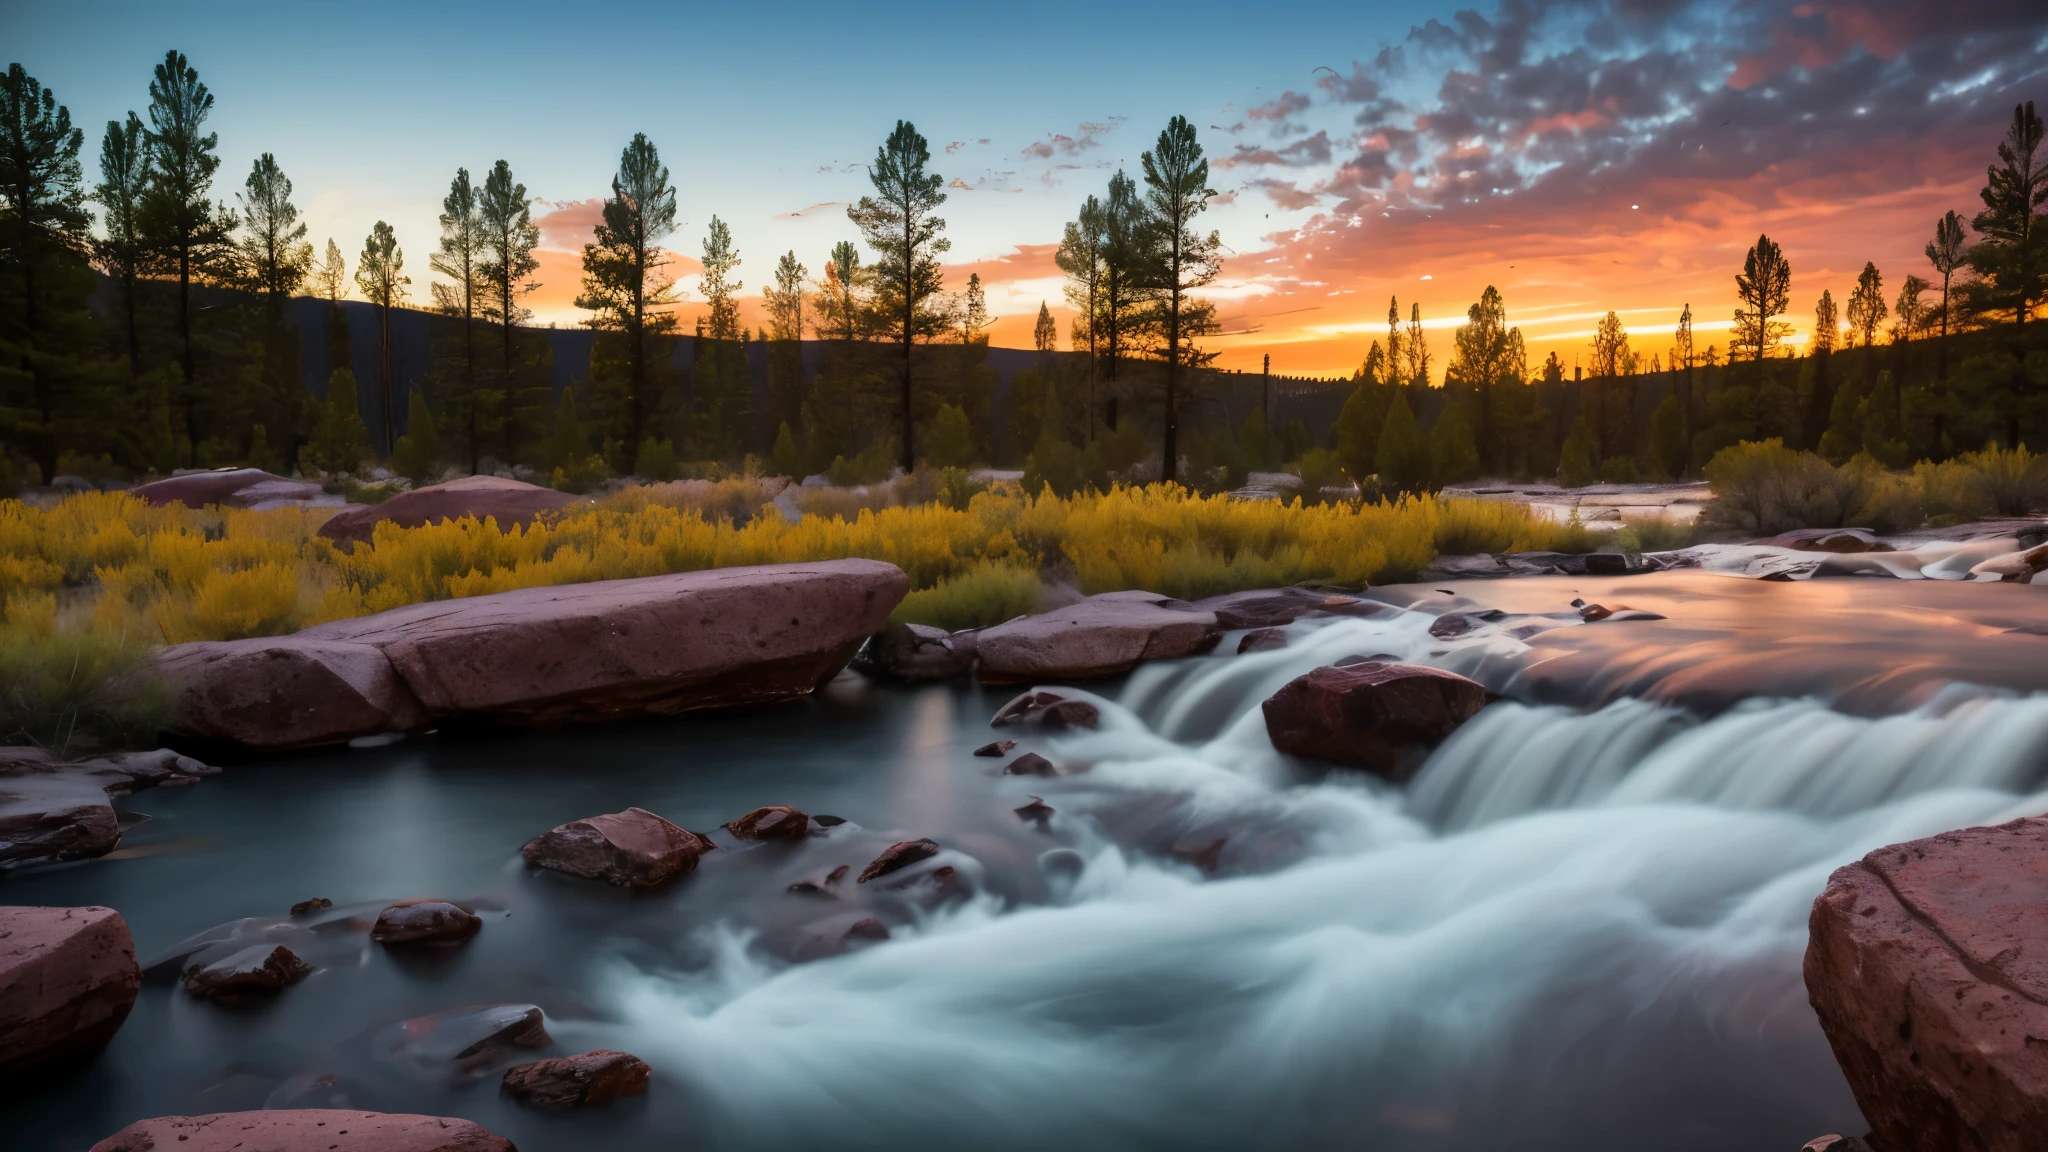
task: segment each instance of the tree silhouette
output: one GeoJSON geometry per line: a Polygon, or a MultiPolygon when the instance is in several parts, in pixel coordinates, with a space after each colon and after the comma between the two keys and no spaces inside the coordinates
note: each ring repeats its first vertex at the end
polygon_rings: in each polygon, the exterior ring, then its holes
{"type": "Polygon", "coordinates": [[[1220,270],[1220,239],[1214,230],[1204,237],[1194,230],[1193,222],[1216,192],[1207,186],[1209,169],[1192,125],[1182,116],[1174,116],[1160,134],[1154,148],[1141,156],[1149,209],[1160,228],[1159,267],[1166,345],[1166,385],[1163,442],[1162,480],[1170,484],[1177,478],[1178,390],[1182,367],[1203,362],[1187,341],[1215,330],[1212,308],[1188,298],[1191,291],[1213,282],[1220,270]]]}
{"type": "Polygon", "coordinates": [[[1477,466],[1482,474],[1490,474],[1495,462],[1494,450],[1496,434],[1493,416],[1493,392],[1507,378],[1519,383],[1521,367],[1514,363],[1521,345],[1519,330],[1507,327],[1503,299],[1496,288],[1488,284],[1478,301],[1468,308],[1467,322],[1455,332],[1452,372],[1476,393],[1479,404],[1480,424],[1477,447],[1477,466]]]}
{"type": "Polygon", "coordinates": [[[403,255],[390,224],[380,220],[375,223],[359,259],[355,281],[364,298],[378,308],[380,359],[379,397],[381,438],[377,442],[380,451],[388,451],[394,439],[394,418],[395,394],[390,319],[391,309],[403,301],[410,279],[402,274],[403,255]]]}
{"type": "Polygon", "coordinates": [[[582,289],[575,302],[578,307],[594,310],[591,327],[617,335],[627,360],[623,405],[626,411],[625,468],[632,471],[660,403],[662,390],[655,378],[653,342],[674,329],[672,281],[661,272],[670,261],[660,244],[675,228],[676,190],[654,144],[638,132],[624,148],[592,242],[584,246],[582,289]]]}
{"type": "Polygon", "coordinates": [[[886,337],[901,347],[900,408],[900,461],[906,473],[914,468],[912,348],[917,341],[935,336],[948,322],[937,300],[944,284],[936,256],[951,247],[943,235],[945,221],[934,213],[946,199],[943,177],[925,170],[931,159],[928,144],[910,122],[899,120],[867,171],[875,193],[850,206],[847,213],[877,257],[873,279],[877,314],[882,318],[886,337]]]}
{"type": "Polygon", "coordinates": [[[1934,238],[1926,245],[1925,252],[1930,262],[1941,277],[1940,330],[1941,341],[1937,353],[1937,379],[1947,379],[1947,341],[1953,297],[1952,276],[1964,264],[1967,256],[1963,220],[1952,209],[1937,221],[1934,238]]]}
{"type": "Polygon", "coordinates": [[[86,218],[78,157],[83,133],[71,125],[69,112],[17,62],[0,79],[0,204],[4,206],[10,260],[21,277],[19,354],[21,371],[30,378],[37,421],[34,437],[37,458],[45,479],[53,475],[58,457],[56,434],[56,382],[46,358],[57,350],[44,347],[47,337],[42,295],[50,289],[40,274],[45,261],[62,253],[82,253],[86,247],[86,218]]]}
{"type": "Polygon", "coordinates": [[[538,227],[532,222],[526,186],[515,181],[507,161],[500,159],[487,176],[478,200],[482,236],[480,278],[485,288],[483,314],[486,320],[495,321],[501,329],[501,385],[500,418],[503,446],[508,460],[517,452],[517,387],[513,371],[513,331],[528,315],[518,301],[540,285],[528,279],[539,267],[533,252],[539,241],[538,227]]]}
{"type": "MultiPolygon", "coordinates": [[[[463,345],[463,381],[458,406],[463,429],[467,468],[473,475],[480,467],[483,404],[475,371],[475,324],[485,287],[482,269],[487,236],[478,194],[467,168],[459,168],[442,203],[438,249],[429,259],[429,267],[451,283],[436,282],[430,287],[438,308],[445,314],[460,320],[463,345]]],[[[330,260],[339,265],[339,252],[330,243],[330,260]]]]}
{"type": "Polygon", "coordinates": [[[1107,219],[1104,203],[1092,194],[1085,199],[1075,220],[1066,224],[1054,259],[1068,279],[1065,289],[1066,299],[1078,310],[1073,325],[1074,344],[1079,345],[1085,339],[1088,352],[1088,400],[1087,439],[1092,443],[1095,434],[1097,350],[1101,288],[1105,270],[1105,251],[1107,243],[1107,219]]]}
{"type": "Polygon", "coordinates": [[[1737,348],[1743,350],[1755,365],[1755,383],[1760,393],[1765,383],[1765,362],[1791,329],[1789,325],[1776,319],[1786,311],[1789,301],[1790,265],[1778,245],[1766,235],[1761,235],[1747,254],[1742,272],[1737,275],[1738,306],[1731,342],[1731,361],[1737,348]]]}
{"type": "Polygon", "coordinates": [[[1997,149],[1999,163],[1987,168],[1987,182],[1980,195],[1986,207],[1971,223],[1985,239],[1970,252],[1970,263],[1979,273],[1979,311],[2012,313],[2016,325],[2023,328],[2043,293],[2042,280],[2048,242],[2036,220],[2044,203],[2048,203],[2048,165],[2039,164],[2037,154],[2043,140],[2043,123],[2030,101],[2016,107],[2006,136],[1997,149]]]}
{"type": "Polygon", "coordinates": [[[1873,263],[1867,262],[1849,299],[1846,314],[1852,333],[1860,334],[1862,346],[1866,348],[1873,346],[1876,331],[1889,313],[1884,297],[1881,275],[1873,263]]]}
{"type": "Polygon", "coordinates": [[[239,197],[242,207],[240,219],[244,234],[236,246],[237,280],[249,290],[263,297],[274,316],[281,317],[283,305],[304,283],[313,262],[312,246],[306,241],[307,227],[299,218],[299,211],[291,200],[293,186],[268,151],[255,161],[239,197]]]}
{"type": "Polygon", "coordinates": [[[1033,338],[1035,348],[1043,356],[1049,355],[1057,350],[1058,330],[1046,304],[1042,301],[1041,308],[1034,326],[1033,338]]]}
{"type": "Polygon", "coordinates": [[[137,313],[137,281],[146,255],[139,216],[150,179],[150,165],[146,130],[140,118],[131,110],[124,121],[107,121],[99,161],[101,177],[92,194],[101,206],[104,237],[93,241],[94,255],[102,271],[121,283],[129,374],[139,373],[140,347],[137,313]]]}

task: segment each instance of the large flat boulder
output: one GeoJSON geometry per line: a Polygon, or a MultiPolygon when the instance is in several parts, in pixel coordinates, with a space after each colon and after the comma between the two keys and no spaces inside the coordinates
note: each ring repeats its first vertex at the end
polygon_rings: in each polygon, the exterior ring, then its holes
{"type": "Polygon", "coordinates": [[[732,568],[520,590],[458,600],[429,602],[311,628],[288,637],[188,644],[168,650],[158,664],[179,692],[172,726],[181,732],[270,748],[330,743],[452,718],[541,727],[771,702],[805,695],[843,668],[865,638],[881,628],[909,587],[902,570],[877,560],[847,559],[804,564],[732,568]]]}
{"type": "Polygon", "coordinates": [[[1319,667],[1285,685],[1262,705],[1270,739],[1280,752],[1398,776],[1412,768],[1419,754],[1436,744],[1485,706],[1488,697],[1484,687],[1467,678],[1432,667],[1394,663],[1364,662],[1357,664],[1319,667]]]}
{"type": "Polygon", "coordinates": [[[136,486],[128,491],[155,507],[178,503],[196,509],[211,505],[251,508],[321,503],[324,493],[320,485],[307,481],[295,480],[252,468],[239,468],[185,474],[136,486]]]}
{"type": "Polygon", "coordinates": [[[304,635],[196,642],[176,646],[161,654],[156,666],[177,689],[171,723],[173,730],[190,736],[229,740],[251,748],[272,750],[342,742],[360,735],[408,730],[425,725],[428,715],[382,650],[371,644],[310,638],[304,635]]]}
{"type": "Polygon", "coordinates": [[[1126,591],[1091,596],[1065,608],[1022,618],[978,631],[979,678],[998,683],[1093,679],[1124,675],[1140,662],[1187,657],[1213,648],[1223,630],[1215,612],[1150,592],[1126,591]]]}
{"type": "Polygon", "coordinates": [[[577,503],[580,497],[512,479],[490,476],[471,476],[402,493],[378,504],[353,506],[333,516],[318,529],[318,534],[337,541],[368,542],[376,526],[387,521],[403,529],[471,517],[478,520],[493,519],[501,530],[531,523],[537,516],[577,503]]]}
{"type": "Polygon", "coordinates": [[[0,748],[0,872],[18,867],[95,858],[115,849],[120,839],[120,823],[110,801],[150,787],[188,785],[219,771],[168,749],[115,753],[83,761],[63,763],[37,747],[0,748]]]}
{"type": "Polygon", "coordinates": [[[0,906],[0,1081],[39,1067],[95,1053],[111,1039],[132,1008],[141,980],[129,928],[118,912],[106,907],[36,907],[0,906]]]}
{"type": "Polygon", "coordinates": [[[327,1109],[287,1109],[186,1116],[168,1116],[138,1121],[92,1146],[91,1152],[400,1152],[514,1152],[513,1144],[470,1121],[454,1118],[327,1109]]]}
{"type": "Polygon", "coordinates": [[[1873,1133],[1872,1145],[1888,1152],[2013,1152],[2043,1148],[2048,1135],[2048,818],[2033,818],[1994,827],[1969,828],[1880,849],[1836,871],[1812,908],[1804,973],[1810,1000],[1873,1133]]]}

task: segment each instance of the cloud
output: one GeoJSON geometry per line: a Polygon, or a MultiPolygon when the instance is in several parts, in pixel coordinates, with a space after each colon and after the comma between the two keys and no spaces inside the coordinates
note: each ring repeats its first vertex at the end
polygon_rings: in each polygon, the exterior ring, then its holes
{"type": "Polygon", "coordinates": [[[540,232],[540,245],[545,248],[580,253],[584,245],[592,241],[595,227],[602,219],[603,199],[596,197],[580,200],[544,202],[550,205],[550,209],[534,217],[534,221],[540,232]]]}
{"type": "Polygon", "coordinates": [[[1288,89],[1278,98],[1266,104],[1252,107],[1246,112],[1250,120],[1278,123],[1310,107],[1310,97],[1288,89]]]}
{"type": "Polygon", "coordinates": [[[1309,207],[1318,203],[1321,197],[1317,192],[1300,189],[1292,182],[1270,178],[1261,178],[1247,182],[1246,187],[1263,191],[1276,206],[1284,210],[1293,211],[1309,207]]]}
{"type": "Polygon", "coordinates": [[[1217,160],[1213,166],[1225,169],[1246,166],[1275,166],[1304,167],[1327,164],[1332,160],[1332,146],[1326,129],[1277,149],[1238,144],[1231,155],[1217,160]]]}
{"type": "Polygon", "coordinates": [[[847,202],[837,201],[827,201],[813,204],[801,209],[777,215],[777,219],[795,219],[831,209],[844,207],[847,202]]]}
{"type": "Polygon", "coordinates": [[[964,191],[973,191],[975,186],[968,184],[963,178],[956,177],[945,186],[951,189],[956,189],[964,191]]]}
{"type": "Polygon", "coordinates": [[[1072,136],[1056,133],[1044,140],[1031,143],[1023,149],[1022,155],[1043,160],[1058,155],[1073,155],[1100,147],[1102,143],[1101,137],[1113,131],[1126,122],[1127,118],[1122,116],[1111,116],[1099,121],[1082,121],[1072,136]]]}

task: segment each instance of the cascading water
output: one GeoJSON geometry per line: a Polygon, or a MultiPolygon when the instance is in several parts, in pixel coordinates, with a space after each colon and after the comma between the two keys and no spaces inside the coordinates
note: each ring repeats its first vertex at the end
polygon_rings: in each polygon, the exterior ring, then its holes
{"type": "Polygon", "coordinates": [[[1434,754],[1405,791],[1353,776],[1306,780],[1267,744],[1257,703],[1298,672],[1352,653],[1470,665],[1499,639],[1450,646],[1428,635],[1427,614],[1297,628],[1290,649],[1139,672],[1095,732],[1054,741],[1055,758],[1088,771],[1030,787],[1062,811],[1056,830],[1086,865],[1052,905],[1003,911],[991,900],[932,916],[909,938],[825,965],[775,969],[729,939],[713,971],[690,978],[620,968],[610,988],[624,1043],[658,1051],[691,1083],[688,1111],[723,1146],[953,1144],[981,1147],[1294,1147],[1312,1144],[1383,1148],[1752,1147],[1761,1132],[1787,1141],[1856,1122],[1798,978],[1808,905],[1832,868],[1884,843],[2047,810],[2048,699],[1958,690],[1910,714],[1872,720],[1839,715],[1812,701],[1759,701],[1706,721],[1657,705],[1625,700],[1588,714],[1500,702],[1434,754]],[[1170,841],[1252,843],[1242,874],[1204,882],[1157,851],[1170,841]]]}

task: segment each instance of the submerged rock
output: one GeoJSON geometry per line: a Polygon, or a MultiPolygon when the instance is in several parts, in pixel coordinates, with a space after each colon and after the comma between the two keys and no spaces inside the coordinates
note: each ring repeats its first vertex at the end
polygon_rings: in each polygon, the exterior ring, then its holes
{"type": "Polygon", "coordinates": [[[1057,770],[1053,763],[1043,756],[1036,753],[1025,753],[1004,767],[1003,775],[1024,776],[1057,776],[1057,770]]]}
{"type": "Polygon", "coordinates": [[[805,925],[794,930],[775,934],[765,940],[770,947],[793,962],[802,963],[828,958],[891,939],[890,929],[878,919],[858,912],[849,912],[805,925]]]}
{"type": "Polygon", "coordinates": [[[111,908],[0,906],[0,1078],[12,1079],[36,1069],[88,1056],[105,1046],[130,1013],[142,979],[125,919],[111,908]]]}
{"type": "Polygon", "coordinates": [[[707,839],[644,809],[633,807],[620,812],[573,821],[553,829],[523,846],[522,855],[528,865],[623,887],[644,888],[657,886],[693,871],[701,854],[716,847],[707,839]]]}
{"type": "Polygon", "coordinates": [[[1026,805],[1015,808],[1014,812],[1021,821],[1038,824],[1042,827],[1057,810],[1046,803],[1039,797],[1034,795],[1029,797],[1030,802],[1026,805]]]}
{"type": "Polygon", "coordinates": [[[551,1058],[507,1069],[502,1079],[502,1091],[534,1107],[563,1108],[603,1104],[628,1096],[646,1094],[651,1068],[638,1057],[616,1050],[601,1049],[565,1057],[551,1058]]]}
{"type": "Polygon", "coordinates": [[[919,624],[892,624],[871,639],[863,652],[863,666],[879,674],[900,680],[915,682],[951,679],[965,676],[973,670],[975,651],[956,648],[951,634],[943,629],[919,624]]]}
{"type": "Polygon", "coordinates": [[[296,903],[290,907],[290,915],[294,917],[302,917],[332,908],[332,900],[322,897],[316,897],[308,900],[296,903]]]}
{"type": "Polygon", "coordinates": [[[195,1116],[168,1116],[138,1121],[94,1145],[90,1152],[449,1152],[515,1152],[513,1144],[472,1122],[455,1118],[328,1109],[290,1109],[219,1113],[195,1116]]]}
{"type": "Polygon", "coordinates": [[[978,632],[979,678],[988,682],[1089,679],[1124,675],[1140,662],[1184,657],[1211,649],[1223,631],[1215,612],[1153,593],[1132,591],[1097,595],[1055,611],[1024,617],[978,632]]]}
{"type": "Polygon", "coordinates": [[[375,1058],[423,1081],[454,1086],[471,1083],[517,1059],[520,1053],[551,1044],[541,1008],[530,1004],[502,1004],[459,1008],[401,1021],[377,1032],[370,1042],[375,1058]]]}
{"type": "Polygon", "coordinates": [[[991,720],[991,727],[999,728],[1017,725],[1037,725],[1053,729],[1074,728],[1095,728],[1099,724],[1100,714],[1096,706],[1085,701],[1074,700],[1053,692],[1038,691],[1024,693],[1005,704],[991,720]]]}
{"type": "Polygon", "coordinates": [[[973,755],[977,757],[999,758],[1008,754],[1016,745],[1016,741],[1004,739],[990,742],[975,749],[973,755]]]}
{"type": "Polygon", "coordinates": [[[252,946],[202,966],[195,965],[184,974],[183,985],[188,994],[201,999],[232,1002],[246,997],[273,994],[302,979],[312,971],[311,967],[287,947],[280,945],[252,946]]]}
{"type": "Polygon", "coordinates": [[[2048,818],[2032,818],[1993,827],[1968,828],[1880,849],[1834,872],[1812,910],[1803,972],[1810,999],[1865,1118],[1872,1126],[1872,1144],[1888,1152],[2014,1152],[2040,1148],[2048,1126],[2048,888],[2048,818]]]}
{"type": "Polygon", "coordinates": [[[1272,628],[1294,622],[1301,615],[1325,609],[1325,595],[1304,588],[1287,587],[1224,594],[1193,602],[1193,607],[1213,613],[1220,628],[1227,630],[1272,628]]]}
{"type": "Polygon", "coordinates": [[[1277,627],[1267,627],[1249,632],[1241,638],[1237,648],[1238,654],[1281,649],[1286,647],[1288,642],[1287,632],[1277,627]]]}
{"type": "Polygon", "coordinates": [[[895,843],[885,850],[866,866],[857,878],[857,882],[862,884],[937,855],[940,850],[939,844],[930,839],[922,839],[895,843]]]}
{"type": "Polygon", "coordinates": [[[574,495],[508,478],[489,476],[470,476],[409,491],[373,505],[354,505],[325,521],[317,534],[338,542],[368,542],[378,524],[388,522],[404,529],[469,517],[495,520],[500,530],[527,525],[542,514],[557,511],[580,500],[574,495]]]}
{"type": "Polygon", "coordinates": [[[1324,760],[1394,777],[1412,766],[1413,754],[1434,746],[1484,706],[1488,695],[1482,686],[1464,677],[1427,666],[1370,662],[1341,667],[1320,667],[1288,683],[1262,706],[1273,747],[1286,754],[1324,760]]]}
{"type": "Polygon", "coordinates": [[[471,912],[450,902],[428,898],[396,902],[381,911],[371,932],[371,939],[382,944],[450,945],[463,943],[477,934],[481,927],[481,919],[471,912]]]}
{"type": "Polygon", "coordinates": [[[410,606],[310,628],[291,636],[179,645],[162,654],[157,665],[177,691],[172,724],[175,731],[271,749],[345,741],[357,736],[407,730],[437,718],[537,726],[601,721],[779,701],[807,695],[839,671],[866,637],[879,628],[909,587],[900,568],[876,561],[849,559],[805,564],[733,568],[528,589],[410,606]]]}
{"type": "Polygon", "coordinates": [[[766,841],[774,840],[787,841],[803,839],[809,833],[810,819],[803,811],[787,806],[776,805],[758,808],[724,826],[736,839],[766,841]]]}

